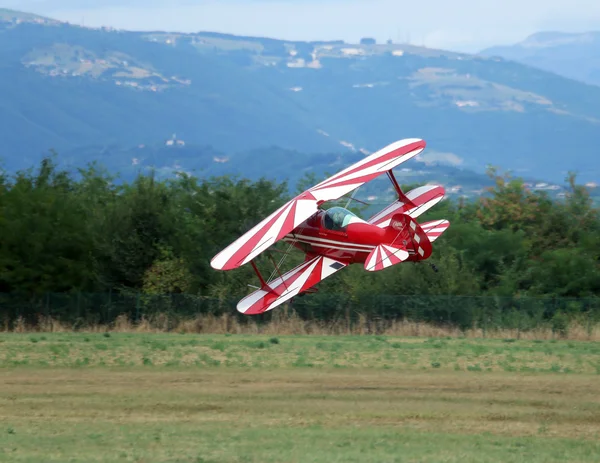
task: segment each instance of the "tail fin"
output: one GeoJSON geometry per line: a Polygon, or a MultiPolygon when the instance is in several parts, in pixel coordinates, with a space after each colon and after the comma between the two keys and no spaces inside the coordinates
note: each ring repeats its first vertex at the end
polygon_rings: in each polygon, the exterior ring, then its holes
{"type": "Polygon", "coordinates": [[[449,220],[436,220],[434,221],[427,222],[420,225],[423,230],[426,234],[430,241],[433,242],[440,236],[449,228],[450,224],[449,220]]]}
{"type": "Polygon", "coordinates": [[[432,247],[431,242],[425,232],[415,219],[406,214],[395,214],[391,219],[386,231],[386,237],[393,246],[403,246],[408,252],[410,257],[406,260],[412,261],[425,260],[432,254],[432,247]]]}
{"type": "Polygon", "coordinates": [[[385,243],[378,246],[370,253],[365,262],[364,267],[366,271],[376,271],[381,270],[404,261],[416,261],[428,259],[432,252],[432,247],[431,242],[426,233],[415,219],[406,214],[395,214],[390,218],[390,223],[386,228],[385,243]]]}

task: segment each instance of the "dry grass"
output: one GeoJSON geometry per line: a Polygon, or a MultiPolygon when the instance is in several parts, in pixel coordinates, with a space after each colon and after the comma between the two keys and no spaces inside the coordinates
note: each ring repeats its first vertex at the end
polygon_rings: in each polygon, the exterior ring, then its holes
{"type": "MultiPolygon", "coordinates": [[[[93,333],[109,331],[123,333],[160,333],[171,332],[205,334],[252,334],[275,335],[315,335],[319,336],[340,335],[371,335],[431,337],[472,338],[539,340],[561,339],[577,341],[600,341],[600,324],[592,324],[585,321],[574,321],[570,323],[564,333],[557,333],[547,326],[525,331],[516,329],[495,329],[471,328],[463,331],[456,327],[436,325],[405,320],[388,321],[372,320],[360,315],[358,322],[350,323],[343,319],[335,322],[307,321],[300,318],[293,312],[280,311],[274,313],[272,320],[266,323],[258,323],[249,316],[242,324],[235,315],[225,314],[220,316],[208,315],[200,315],[194,318],[170,317],[163,313],[149,319],[143,317],[139,323],[133,323],[124,315],[117,317],[114,323],[107,325],[90,325],[79,327],[75,331],[93,333]]],[[[5,324],[3,332],[27,333],[40,332],[74,332],[73,326],[48,317],[41,317],[36,325],[27,325],[22,318],[18,319],[11,330],[5,324]]]]}
{"type": "MultiPolygon", "coordinates": [[[[598,462],[600,453],[600,344],[586,341],[436,338],[385,336],[318,336],[223,333],[238,327],[234,318],[226,317],[187,321],[190,333],[162,333],[174,324],[165,317],[131,326],[123,316],[111,328],[122,332],[71,333],[68,327],[47,320],[46,328],[66,331],[54,333],[0,333],[0,462],[101,462],[278,463],[282,462],[347,463],[403,462],[502,463],[598,462]],[[195,334],[209,328],[222,334],[195,334]]],[[[279,329],[296,330],[300,322],[283,317],[279,329]]]]}
{"type": "Polygon", "coordinates": [[[405,461],[434,462],[597,462],[600,454],[599,383],[595,377],[584,376],[487,374],[474,376],[463,372],[418,372],[357,370],[317,371],[310,369],[257,370],[231,369],[142,370],[72,369],[16,369],[4,371],[0,389],[0,461],[20,462],[61,461],[112,462],[116,461],[153,462],[328,462],[360,463],[405,461]]]}

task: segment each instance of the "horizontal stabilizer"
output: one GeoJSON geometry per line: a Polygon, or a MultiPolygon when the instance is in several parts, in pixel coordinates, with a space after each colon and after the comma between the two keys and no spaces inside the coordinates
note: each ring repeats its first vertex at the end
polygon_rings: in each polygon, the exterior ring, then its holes
{"type": "Polygon", "coordinates": [[[445,190],[442,186],[426,185],[412,190],[405,195],[409,202],[405,202],[400,199],[396,201],[369,219],[369,223],[376,225],[381,228],[387,227],[391,222],[391,218],[396,214],[402,213],[414,218],[419,216],[441,201],[445,195],[445,190]]]}
{"type": "Polygon", "coordinates": [[[329,276],[347,266],[347,264],[333,259],[322,256],[317,256],[309,260],[307,260],[290,271],[240,300],[236,307],[238,311],[247,315],[256,315],[271,310],[302,292],[310,288],[329,276]]]}
{"type": "Polygon", "coordinates": [[[449,228],[450,224],[449,220],[436,220],[420,224],[422,229],[428,237],[430,242],[434,242],[442,234],[449,228]]]}
{"type": "Polygon", "coordinates": [[[408,250],[394,247],[387,245],[379,245],[370,253],[365,262],[364,266],[365,270],[373,272],[382,270],[391,266],[405,261],[409,256],[408,250]]]}

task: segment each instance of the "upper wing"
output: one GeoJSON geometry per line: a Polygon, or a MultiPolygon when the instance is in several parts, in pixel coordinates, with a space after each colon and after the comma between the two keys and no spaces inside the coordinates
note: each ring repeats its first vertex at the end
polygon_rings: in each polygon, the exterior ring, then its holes
{"type": "Polygon", "coordinates": [[[327,201],[339,198],[367,182],[407,161],[422,152],[426,145],[424,141],[420,139],[404,139],[391,144],[327,179],[323,181],[309,190],[317,200],[327,201]]]}
{"type": "Polygon", "coordinates": [[[228,270],[236,268],[248,262],[291,231],[315,213],[318,208],[318,203],[312,195],[304,192],[281,207],[239,238],[218,254],[211,261],[211,266],[216,269],[223,270],[228,270]]]}
{"type": "Polygon", "coordinates": [[[425,141],[418,139],[405,139],[391,144],[356,163],[299,195],[281,207],[239,238],[218,254],[211,261],[211,266],[216,269],[227,270],[236,268],[248,262],[279,240],[315,213],[321,203],[339,198],[374,178],[419,154],[426,146],[425,141]]]}

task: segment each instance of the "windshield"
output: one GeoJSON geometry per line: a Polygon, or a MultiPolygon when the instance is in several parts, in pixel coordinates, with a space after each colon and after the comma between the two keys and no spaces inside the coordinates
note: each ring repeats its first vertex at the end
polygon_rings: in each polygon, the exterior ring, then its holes
{"type": "Polygon", "coordinates": [[[333,207],[328,209],[324,215],[323,221],[323,225],[326,229],[333,230],[344,230],[350,222],[352,218],[357,218],[357,216],[351,212],[344,208],[340,207],[333,207]]]}

